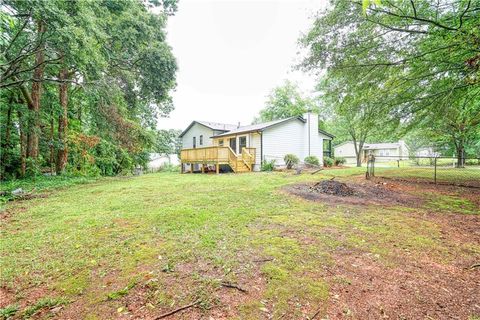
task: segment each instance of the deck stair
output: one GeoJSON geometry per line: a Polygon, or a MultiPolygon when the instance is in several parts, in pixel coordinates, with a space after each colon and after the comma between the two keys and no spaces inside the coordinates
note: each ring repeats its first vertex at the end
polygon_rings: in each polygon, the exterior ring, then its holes
{"type": "Polygon", "coordinates": [[[250,167],[247,164],[243,159],[242,157],[237,157],[237,158],[234,169],[232,165],[231,166],[235,173],[246,172],[247,172],[251,171],[250,167]]]}

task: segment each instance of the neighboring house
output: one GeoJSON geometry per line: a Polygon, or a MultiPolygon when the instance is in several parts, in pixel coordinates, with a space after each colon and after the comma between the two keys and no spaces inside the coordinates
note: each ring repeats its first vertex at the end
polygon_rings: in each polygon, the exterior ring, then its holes
{"type": "Polygon", "coordinates": [[[151,153],[147,167],[149,171],[155,171],[166,165],[178,165],[180,162],[177,154],[167,154],[151,153]]]}
{"type": "MultiPolygon", "coordinates": [[[[397,142],[393,143],[364,143],[363,149],[361,157],[363,162],[367,161],[367,156],[371,154],[377,156],[376,161],[382,161],[403,160],[408,159],[409,155],[409,151],[407,145],[402,139],[397,142]]],[[[345,158],[348,164],[356,164],[356,156],[354,143],[352,141],[348,141],[338,145],[334,147],[334,153],[335,157],[341,157],[345,158]]]]}
{"type": "Polygon", "coordinates": [[[232,170],[236,172],[251,171],[259,171],[263,160],[275,160],[275,164],[279,166],[284,165],[283,157],[287,154],[295,154],[302,161],[307,155],[317,156],[322,164],[323,160],[323,140],[332,140],[334,136],[328,133],[318,129],[318,114],[307,113],[300,117],[294,117],[257,124],[245,126],[199,121],[194,121],[179,135],[182,139],[182,150],[181,154],[182,170],[188,169],[192,171],[209,169],[214,165],[216,172],[232,170]]]}
{"type": "Polygon", "coordinates": [[[416,150],[415,155],[417,157],[439,157],[440,155],[440,153],[435,151],[433,147],[423,147],[416,150]]]}

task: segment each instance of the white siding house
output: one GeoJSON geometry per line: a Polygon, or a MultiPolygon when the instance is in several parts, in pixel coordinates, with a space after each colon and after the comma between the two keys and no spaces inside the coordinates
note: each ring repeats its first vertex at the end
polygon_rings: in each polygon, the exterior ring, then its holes
{"type": "MultiPolygon", "coordinates": [[[[398,142],[394,143],[365,143],[363,147],[363,151],[361,156],[362,162],[366,161],[368,155],[371,154],[377,156],[376,161],[380,161],[403,160],[408,159],[409,155],[409,151],[407,146],[403,140],[399,140],[398,142]]],[[[345,158],[348,164],[356,164],[356,156],[354,143],[352,141],[348,141],[338,145],[334,147],[334,151],[335,157],[341,157],[345,158]]]]}
{"type": "MultiPolygon", "coordinates": [[[[262,160],[275,160],[276,165],[281,166],[285,165],[283,158],[287,154],[295,154],[301,161],[309,155],[316,156],[323,164],[323,140],[331,140],[335,136],[318,129],[318,114],[307,113],[300,117],[294,117],[246,126],[239,126],[200,121],[195,121],[186,129],[181,134],[184,149],[192,149],[212,146],[229,147],[235,154],[240,159],[243,148],[249,148],[254,149],[255,155],[254,164],[252,169],[256,171],[260,170],[262,160]],[[203,143],[199,143],[201,138],[203,143]]],[[[197,170],[198,162],[192,167],[197,170]]]]}
{"type": "Polygon", "coordinates": [[[182,147],[183,149],[203,147],[213,146],[213,141],[212,137],[214,136],[228,131],[237,128],[237,126],[229,124],[224,124],[202,121],[193,121],[189,127],[181,133],[180,138],[182,138],[182,147]]]}

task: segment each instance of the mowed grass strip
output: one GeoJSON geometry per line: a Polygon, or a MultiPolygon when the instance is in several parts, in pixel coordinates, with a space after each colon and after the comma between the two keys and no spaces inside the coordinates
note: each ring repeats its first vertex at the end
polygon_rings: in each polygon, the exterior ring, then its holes
{"type": "MultiPolygon", "coordinates": [[[[334,176],[345,177],[363,173],[363,169],[352,168],[343,170],[328,170],[320,175],[293,175],[289,173],[258,173],[235,175],[181,175],[173,173],[151,174],[128,179],[111,179],[88,185],[76,186],[53,193],[50,197],[9,204],[8,209],[12,214],[1,223],[1,286],[14,291],[20,305],[32,288],[44,288],[49,294],[73,303],[81,301],[81,313],[85,316],[102,318],[105,308],[126,312],[121,300],[138,287],[151,288],[149,304],[155,310],[179,305],[201,297],[205,310],[223,306],[218,292],[222,279],[232,282],[249,281],[256,277],[262,277],[262,286],[249,301],[242,302],[238,308],[239,317],[254,318],[264,315],[299,317],[325,308],[329,295],[329,285],[322,278],[324,270],[332,264],[332,253],[345,248],[374,254],[385,265],[392,264],[391,249],[400,247],[419,254],[427,252],[441,263],[452,259],[454,252],[445,250],[445,240],[440,240],[438,227],[432,222],[416,220],[406,213],[417,209],[367,206],[363,207],[335,206],[307,201],[286,195],[279,188],[290,183],[313,181],[334,176]]],[[[476,250],[476,244],[465,244],[476,250]]]]}

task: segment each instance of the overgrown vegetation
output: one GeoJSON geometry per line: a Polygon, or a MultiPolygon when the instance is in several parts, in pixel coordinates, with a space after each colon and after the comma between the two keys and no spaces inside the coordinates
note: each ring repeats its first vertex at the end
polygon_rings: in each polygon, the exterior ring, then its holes
{"type": "Polygon", "coordinates": [[[0,3],[0,89],[0,180],[39,176],[44,173],[90,176],[102,175],[111,176],[129,172],[136,166],[145,166],[150,151],[164,152],[165,146],[170,147],[172,143],[160,137],[173,133],[155,131],[158,116],[166,115],[174,108],[169,93],[175,85],[176,62],[166,41],[165,29],[168,16],[176,11],[176,1],[66,1],[62,0],[46,1],[6,1],[0,3]]]}
{"type": "Polygon", "coordinates": [[[46,191],[50,191],[59,189],[78,184],[82,184],[94,181],[98,179],[97,177],[73,176],[65,175],[60,176],[41,176],[23,179],[15,179],[1,182],[0,187],[0,210],[6,202],[18,198],[12,192],[18,189],[20,198],[25,194],[31,194],[34,196],[41,194],[46,191]]]}

